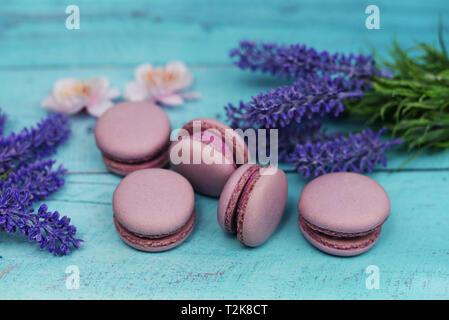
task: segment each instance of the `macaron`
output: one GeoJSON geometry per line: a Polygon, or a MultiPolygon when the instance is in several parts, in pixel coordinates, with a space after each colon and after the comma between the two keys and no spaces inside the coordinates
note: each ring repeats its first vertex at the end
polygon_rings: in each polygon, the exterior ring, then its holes
{"type": "Polygon", "coordinates": [[[115,226],[120,237],[124,242],[135,249],[151,252],[165,251],[181,244],[191,233],[195,224],[194,193],[192,186],[183,176],[170,170],[154,168],[135,171],[126,176],[118,185],[114,192],[112,201],[114,214],[113,218],[115,226]]]}
{"type": "Polygon", "coordinates": [[[285,173],[280,169],[273,167],[262,167],[257,164],[245,164],[240,167],[234,172],[226,183],[221,194],[218,205],[217,214],[218,222],[222,229],[231,233],[237,233],[237,238],[243,245],[251,247],[257,247],[264,243],[273,233],[277,227],[282,217],[286,205],[288,190],[287,179],[285,173]]]}
{"type": "Polygon", "coordinates": [[[327,174],[319,177],[308,183],[301,192],[298,209],[299,213],[299,228],[306,239],[315,247],[329,254],[340,256],[352,256],[360,254],[370,249],[377,241],[380,235],[382,226],[389,216],[390,208],[390,200],[384,188],[374,180],[361,174],[345,172],[327,174]]]}
{"type": "Polygon", "coordinates": [[[124,102],[116,105],[104,113],[98,120],[95,127],[95,137],[97,145],[102,153],[104,162],[109,170],[120,175],[125,175],[136,170],[147,168],[153,168],[164,167],[168,162],[168,156],[169,140],[171,128],[169,120],[164,110],[154,104],[143,102],[124,102]]]}
{"type": "Polygon", "coordinates": [[[170,166],[189,180],[196,191],[202,194],[215,197],[219,196],[226,182],[236,169],[249,161],[249,153],[244,139],[231,128],[215,119],[199,118],[191,121],[186,124],[182,128],[188,135],[180,136],[177,141],[173,141],[170,147],[170,166]]]}

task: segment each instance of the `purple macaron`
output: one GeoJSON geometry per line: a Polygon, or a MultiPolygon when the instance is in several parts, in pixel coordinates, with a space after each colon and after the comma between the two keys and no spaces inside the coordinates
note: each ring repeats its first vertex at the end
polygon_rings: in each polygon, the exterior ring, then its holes
{"type": "Polygon", "coordinates": [[[378,240],[383,224],[389,216],[390,208],[390,200],[384,188],[371,178],[360,174],[345,172],[324,175],[309,182],[302,191],[299,202],[299,227],[306,239],[317,248],[327,253],[339,256],[352,256],[360,254],[371,248],[378,240]]]}
{"type": "Polygon", "coordinates": [[[170,170],[153,168],[135,171],[126,176],[118,185],[113,195],[114,222],[118,233],[122,240],[130,246],[139,250],[151,252],[165,251],[181,244],[191,233],[195,224],[194,193],[192,186],[183,176],[170,170]]]}
{"type": "Polygon", "coordinates": [[[219,200],[217,215],[219,225],[226,231],[232,233],[237,233],[238,240],[243,244],[250,247],[255,247],[264,243],[273,234],[281,219],[286,205],[288,190],[287,179],[285,174],[282,170],[272,167],[266,167],[264,168],[257,164],[245,164],[236,170],[229,179],[224,187],[219,200]],[[271,168],[271,172],[266,171],[271,168]]]}
{"type": "Polygon", "coordinates": [[[226,125],[214,119],[202,118],[191,120],[182,129],[187,132],[186,136],[181,137],[170,146],[170,164],[173,169],[183,175],[190,181],[197,192],[210,196],[218,197],[228,179],[238,167],[249,161],[249,155],[247,146],[243,138],[226,125]],[[187,161],[177,161],[184,156],[186,156],[187,161]]]}
{"type": "Polygon", "coordinates": [[[169,139],[171,128],[169,120],[165,112],[159,107],[153,104],[142,102],[124,102],[118,104],[104,113],[98,120],[95,127],[95,135],[97,146],[101,150],[104,161],[109,170],[120,175],[125,175],[136,170],[147,168],[156,168],[165,166],[168,162],[168,157],[169,139]]]}

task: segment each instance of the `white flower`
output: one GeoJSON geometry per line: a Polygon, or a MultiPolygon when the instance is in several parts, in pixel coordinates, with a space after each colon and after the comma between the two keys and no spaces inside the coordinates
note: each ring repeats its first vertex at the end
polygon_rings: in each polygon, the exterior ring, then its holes
{"type": "Polygon", "coordinates": [[[74,114],[79,112],[85,108],[89,114],[98,117],[108,109],[114,105],[114,104],[111,100],[118,97],[120,94],[117,88],[109,88],[109,80],[105,77],[98,77],[85,81],[79,80],[72,78],[63,78],[57,81],[54,85],[53,91],[40,103],[43,108],[66,114],[74,114]]]}
{"type": "Polygon", "coordinates": [[[185,99],[195,99],[199,98],[199,93],[194,92],[188,93],[182,93],[181,91],[191,86],[193,82],[193,77],[185,65],[181,62],[177,61],[169,62],[165,67],[154,67],[149,64],[143,64],[137,67],[135,74],[135,81],[128,83],[125,88],[125,98],[131,101],[142,101],[159,102],[165,105],[175,106],[183,104],[185,99]]]}

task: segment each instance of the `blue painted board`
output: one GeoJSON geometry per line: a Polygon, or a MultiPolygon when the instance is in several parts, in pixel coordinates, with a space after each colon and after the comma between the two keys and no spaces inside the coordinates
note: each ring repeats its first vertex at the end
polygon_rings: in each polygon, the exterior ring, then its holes
{"type": "MultiPolygon", "coordinates": [[[[19,235],[0,234],[0,298],[124,299],[223,298],[321,299],[328,298],[351,299],[449,299],[449,199],[447,195],[449,184],[449,155],[445,153],[421,155],[405,166],[405,170],[394,172],[410,155],[400,149],[388,154],[389,165],[386,171],[380,168],[369,175],[381,183],[390,195],[392,203],[391,217],[384,226],[380,241],[368,253],[352,258],[333,257],[317,251],[304,240],[297,226],[297,205],[300,192],[307,182],[288,168],[289,196],[285,215],[273,237],[264,246],[254,249],[243,248],[235,238],[224,233],[216,222],[217,200],[196,194],[197,224],[190,238],[180,247],[164,253],[150,254],[133,250],[120,241],[113,227],[111,201],[112,194],[120,178],[107,172],[96,147],[92,131],[96,119],[81,115],[72,117],[73,134],[67,144],[59,149],[56,159],[70,170],[65,187],[45,201],[49,207],[71,217],[85,241],[83,248],[59,259],[43,252],[19,235]],[[78,265],[80,272],[80,289],[67,291],[65,270],[70,265],[78,265]],[[380,289],[366,289],[366,267],[377,265],[380,271],[380,289]]],[[[395,35],[407,46],[415,40],[436,41],[437,14],[447,12],[447,1],[375,1],[381,10],[381,30],[366,30],[364,25],[366,1],[207,1],[203,0],[185,1],[77,1],[81,11],[81,30],[65,30],[65,7],[72,1],[2,1],[0,6],[0,106],[9,116],[7,133],[31,125],[47,113],[38,106],[58,78],[65,77],[86,78],[103,75],[108,76],[112,84],[122,90],[127,82],[132,80],[134,67],[143,62],[159,64],[178,59],[188,63],[196,79],[193,89],[201,92],[202,99],[179,107],[166,109],[174,129],[196,116],[224,118],[223,106],[229,102],[237,102],[266,89],[284,84],[284,80],[241,71],[232,66],[227,51],[243,38],[285,42],[300,42],[331,51],[370,52],[372,45],[381,55],[385,53],[395,35]]],[[[329,124],[331,130],[349,130],[359,127],[357,123],[335,121],[329,124]]]]}

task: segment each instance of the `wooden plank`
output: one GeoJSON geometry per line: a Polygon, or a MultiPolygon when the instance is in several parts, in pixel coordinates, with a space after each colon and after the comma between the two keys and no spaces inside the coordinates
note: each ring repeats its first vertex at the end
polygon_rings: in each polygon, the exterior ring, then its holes
{"type": "Polygon", "coordinates": [[[11,4],[0,9],[0,33],[2,57],[0,67],[72,66],[109,65],[115,64],[129,66],[141,61],[150,59],[157,64],[173,59],[180,59],[190,64],[201,64],[229,63],[228,52],[243,38],[287,43],[300,42],[321,49],[370,53],[372,46],[383,55],[396,34],[404,45],[410,45],[413,40],[436,41],[437,17],[442,7],[447,6],[447,2],[434,0],[421,4],[416,3],[406,7],[391,4],[386,1],[378,3],[382,10],[382,30],[366,30],[365,25],[365,4],[337,5],[325,0],[319,5],[287,3],[271,1],[263,7],[252,2],[228,2],[212,4],[192,10],[195,4],[188,2],[142,4],[135,6],[116,3],[113,7],[107,2],[96,4],[80,2],[82,26],[80,30],[65,30],[65,5],[54,6],[52,1],[43,6],[32,1],[28,10],[24,11],[21,6],[11,4]]]}
{"type": "Polygon", "coordinates": [[[182,246],[164,253],[152,254],[135,251],[121,242],[113,227],[110,200],[117,179],[108,176],[107,181],[112,183],[101,187],[96,184],[74,184],[74,180],[85,179],[78,176],[69,178],[70,183],[47,202],[50,208],[58,208],[61,213],[70,215],[86,242],[83,248],[66,257],[56,258],[40,251],[21,237],[0,233],[0,298],[144,298],[269,298],[273,299],[306,298],[364,298],[409,299],[418,298],[449,299],[449,277],[447,231],[449,227],[447,216],[447,198],[444,193],[436,191],[446,189],[449,173],[406,173],[398,175],[379,173],[370,175],[385,186],[392,200],[391,216],[384,227],[379,241],[367,254],[345,259],[326,255],[311,247],[301,235],[297,226],[297,200],[305,182],[296,175],[289,174],[289,195],[286,213],[276,233],[264,246],[255,249],[243,248],[234,236],[226,235],[216,223],[216,200],[196,195],[198,220],[192,235],[182,246]],[[78,265],[80,272],[80,289],[70,291],[65,288],[65,268],[70,265],[78,265]],[[365,270],[368,265],[377,265],[380,270],[380,290],[368,290],[365,285],[366,277],[365,270]],[[415,200],[409,201],[412,193],[415,200]]]}
{"type": "MultiPolygon", "coordinates": [[[[395,173],[379,171],[370,175],[385,187],[392,200],[391,216],[383,229],[380,241],[372,250],[361,256],[344,259],[323,254],[309,245],[301,235],[297,226],[297,205],[300,192],[307,181],[293,173],[288,173],[289,187],[288,205],[282,222],[272,239],[258,249],[243,248],[234,236],[225,235],[216,222],[217,200],[196,194],[197,223],[191,237],[181,246],[165,253],[149,254],[132,250],[119,239],[113,227],[111,197],[120,178],[106,172],[92,134],[95,119],[79,115],[72,117],[74,135],[55,157],[70,170],[65,187],[45,201],[49,207],[71,217],[85,243],[83,248],[65,257],[57,258],[43,252],[19,235],[0,234],[0,298],[218,298],[321,298],[449,299],[449,288],[447,196],[445,192],[449,177],[448,153],[421,155],[406,166],[406,171],[395,173]],[[80,267],[80,290],[67,290],[65,269],[69,264],[80,267]],[[365,284],[369,264],[380,268],[380,290],[368,290],[365,284]]],[[[108,76],[112,84],[121,89],[132,79],[134,66],[145,61],[160,64],[176,58],[190,64],[196,79],[194,90],[201,91],[202,99],[179,107],[166,109],[174,129],[195,117],[218,117],[224,121],[223,106],[286,82],[268,76],[239,71],[231,65],[227,52],[242,38],[259,39],[289,43],[299,41],[320,49],[369,52],[371,44],[383,54],[396,33],[403,44],[411,44],[413,39],[428,41],[436,40],[437,15],[449,6],[445,0],[410,1],[405,4],[380,1],[382,31],[366,30],[364,9],[369,2],[337,2],[329,0],[300,3],[296,1],[178,1],[170,0],[145,2],[137,1],[76,1],[81,9],[81,31],[66,31],[64,9],[71,1],[5,1],[0,6],[0,105],[9,115],[7,131],[16,130],[34,123],[47,113],[38,106],[56,80],[62,77],[86,78],[103,75],[108,76]]],[[[389,171],[398,167],[409,157],[403,150],[389,153],[389,171]]],[[[360,128],[358,123],[336,121],[328,124],[330,130],[350,130],[360,128]]]]}

